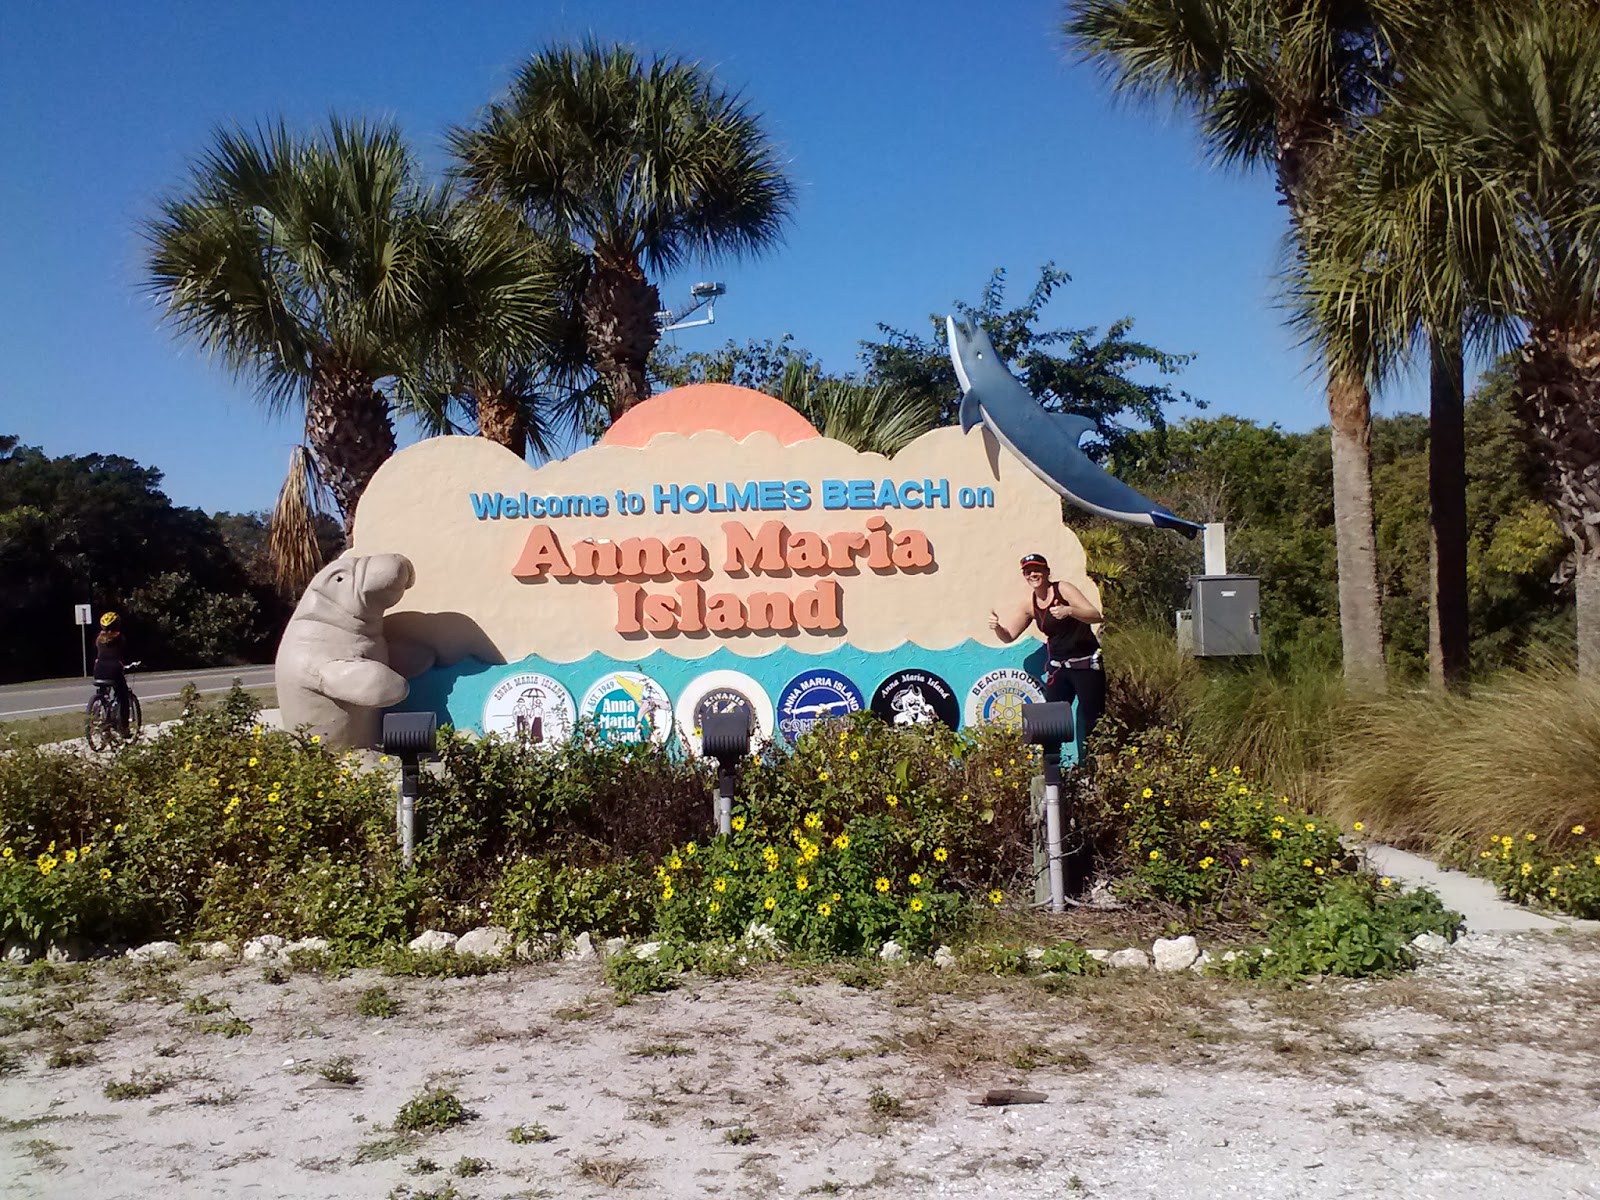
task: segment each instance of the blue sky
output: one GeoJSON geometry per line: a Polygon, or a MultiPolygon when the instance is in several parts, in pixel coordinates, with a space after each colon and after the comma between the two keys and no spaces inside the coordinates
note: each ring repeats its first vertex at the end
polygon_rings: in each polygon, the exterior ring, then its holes
{"type": "MultiPolygon", "coordinates": [[[[1212,409],[1304,430],[1326,419],[1319,385],[1276,306],[1274,278],[1285,221],[1267,175],[1227,175],[1206,165],[1191,127],[1181,116],[1113,103],[1096,74],[1066,58],[1055,0],[1007,0],[984,16],[971,0],[912,3],[576,3],[301,2],[108,4],[17,0],[0,10],[0,362],[0,428],[53,454],[120,453],[161,469],[173,501],[217,511],[271,507],[300,421],[267,416],[246,385],[170,335],[141,289],[139,223],[181,179],[217,124],[275,119],[310,127],[331,112],[397,119],[425,165],[443,168],[443,132],[500,93],[520,60],[551,41],[591,36],[699,60],[748,98],[789,161],[799,200],[785,244],[758,260],[700,266],[662,284],[664,301],[677,304],[697,277],[727,282],[715,325],[674,335],[689,350],[789,333],[833,370],[849,370],[879,321],[916,328],[957,299],[975,301],[992,268],[1006,266],[1019,299],[1048,259],[1074,276],[1046,314],[1050,325],[1100,325],[1131,315],[1137,336],[1166,350],[1199,355],[1177,382],[1212,409]]],[[[1379,400],[1383,412],[1420,405],[1414,385],[1379,400]]]]}

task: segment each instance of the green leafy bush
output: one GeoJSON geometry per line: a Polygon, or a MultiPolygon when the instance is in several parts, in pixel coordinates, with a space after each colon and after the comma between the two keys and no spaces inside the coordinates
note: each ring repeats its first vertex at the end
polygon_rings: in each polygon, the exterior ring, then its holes
{"type": "Polygon", "coordinates": [[[566,859],[546,856],[513,861],[498,882],[492,909],[495,921],[525,939],[549,933],[570,936],[586,931],[601,937],[642,935],[654,929],[654,891],[649,870],[632,860],[578,867],[566,859]]]}
{"type": "Polygon", "coordinates": [[[1295,978],[1315,974],[1355,977],[1391,973],[1412,966],[1415,956],[1408,943],[1420,933],[1437,933],[1453,939],[1460,927],[1460,915],[1444,908],[1435,893],[1425,890],[1391,894],[1383,881],[1345,878],[1332,886],[1313,904],[1294,911],[1290,917],[1275,923],[1270,941],[1271,955],[1246,955],[1234,964],[1235,973],[1272,978],[1295,978]]]}
{"type": "Polygon", "coordinates": [[[1490,837],[1488,847],[1467,860],[1471,870],[1493,882],[1502,895],[1522,903],[1544,906],[1584,919],[1600,919],[1600,848],[1586,826],[1581,824],[1554,838],[1545,838],[1531,831],[1490,837]]]}

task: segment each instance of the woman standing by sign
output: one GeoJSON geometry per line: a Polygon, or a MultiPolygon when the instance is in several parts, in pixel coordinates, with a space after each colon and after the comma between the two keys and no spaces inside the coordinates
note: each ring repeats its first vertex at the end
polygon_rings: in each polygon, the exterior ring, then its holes
{"type": "Polygon", "coordinates": [[[1010,643],[1033,623],[1046,638],[1050,665],[1043,679],[1047,702],[1076,701],[1076,744],[1081,762],[1085,743],[1104,713],[1106,689],[1100,645],[1091,625],[1103,621],[1102,611],[1072,584],[1051,580],[1046,557],[1035,553],[1022,557],[1021,572],[1030,589],[1028,599],[1005,618],[991,611],[989,627],[1002,641],[1010,643]]]}

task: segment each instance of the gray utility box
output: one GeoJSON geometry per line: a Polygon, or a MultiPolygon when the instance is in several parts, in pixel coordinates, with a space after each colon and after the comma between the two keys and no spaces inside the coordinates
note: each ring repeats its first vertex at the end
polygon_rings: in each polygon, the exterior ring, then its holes
{"type": "Polygon", "coordinates": [[[1194,656],[1224,656],[1255,655],[1260,653],[1259,582],[1258,577],[1230,574],[1190,576],[1190,634],[1194,656]]]}

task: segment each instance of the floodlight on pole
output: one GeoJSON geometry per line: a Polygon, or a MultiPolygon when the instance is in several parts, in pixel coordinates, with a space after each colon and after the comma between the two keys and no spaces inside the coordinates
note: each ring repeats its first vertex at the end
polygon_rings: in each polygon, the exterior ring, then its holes
{"type": "Polygon", "coordinates": [[[693,284],[690,290],[691,298],[688,304],[678,309],[666,309],[658,311],[655,316],[660,332],[665,333],[687,328],[714,324],[714,303],[716,298],[726,294],[726,286],[720,282],[703,281],[693,284]],[[704,317],[696,320],[686,320],[702,308],[706,309],[704,317]]]}

